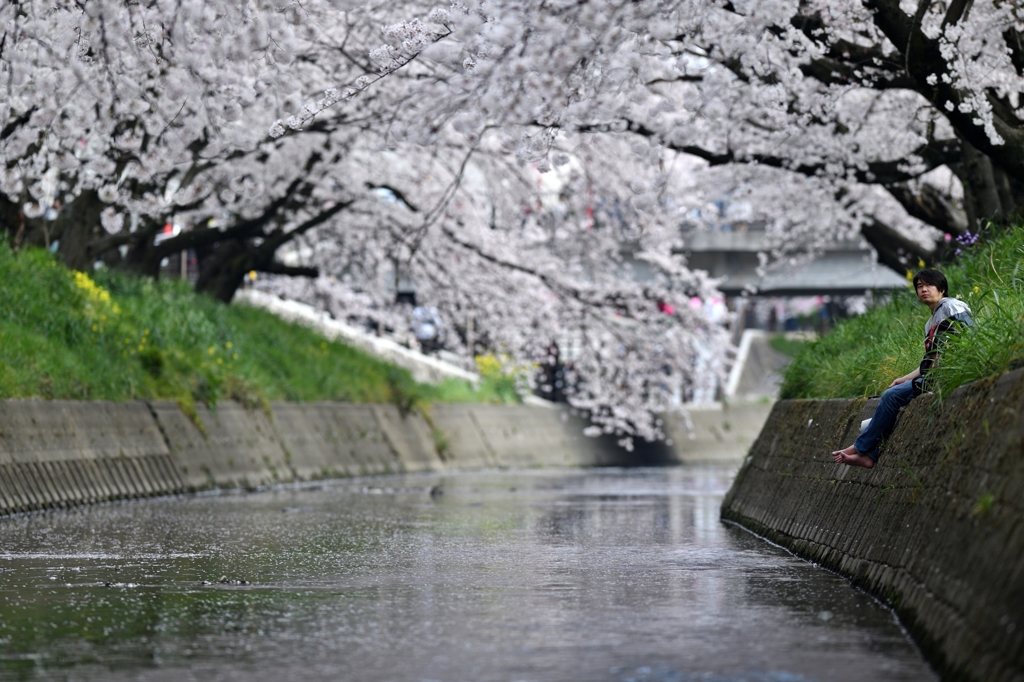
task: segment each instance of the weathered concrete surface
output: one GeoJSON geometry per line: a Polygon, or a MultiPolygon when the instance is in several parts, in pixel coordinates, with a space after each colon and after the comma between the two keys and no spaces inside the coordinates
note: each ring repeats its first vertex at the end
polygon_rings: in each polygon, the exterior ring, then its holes
{"type": "Polygon", "coordinates": [[[70,401],[2,401],[0,405],[0,512],[12,512],[74,505],[116,499],[182,492],[186,484],[173,465],[166,445],[145,403],[138,401],[120,404],[101,401],[87,403],[70,401]]]}
{"type": "Polygon", "coordinates": [[[890,604],[946,680],[1024,681],[1024,369],[962,387],[941,402],[933,395],[920,396],[904,409],[875,469],[867,470],[832,463],[829,452],[850,444],[874,407],[863,400],[785,401],[777,403],[722,505],[722,517],[740,524],[806,558],[832,568],[890,604]]]}
{"type": "Polygon", "coordinates": [[[390,459],[392,455],[383,435],[373,422],[374,417],[368,406],[321,402],[313,403],[281,403],[273,403],[274,427],[288,463],[297,477],[302,480],[362,475],[377,468],[376,464],[369,466],[367,460],[375,462],[390,459]]]}
{"type": "Polygon", "coordinates": [[[203,405],[197,405],[198,424],[187,417],[172,403],[158,402],[153,404],[153,414],[181,471],[194,491],[212,486],[254,488],[292,480],[294,475],[287,463],[285,453],[266,414],[259,411],[247,410],[237,403],[223,402],[212,411],[203,405]]]}
{"type": "Polygon", "coordinates": [[[598,443],[582,434],[582,424],[576,429],[562,410],[521,405],[517,406],[489,405],[464,405],[472,421],[479,429],[497,466],[505,467],[556,466],[591,466],[610,462],[603,462],[603,453],[598,443]]]}
{"type": "Polygon", "coordinates": [[[680,416],[674,416],[666,421],[665,427],[666,435],[671,439],[673,452],[677,460],[683,463],[690,463],[714,461],[735,461],[742,458],[757,438],[772,408],[770,401],[745,404],[694,406],[689,409],[689,425],[680,416]]]}
{"type": "Polygon", "coordinates": [[[456,469],[655,464],[704,459],[740,459],[750,434],[763,420],[766,407],[694,414],[695,438],[689,438],[670,422],[667,430],[679,441],[676,451],[662,444],[639,444],[637,452],[627,453],[616,445],[614,437],[589,438],[583,435],[584,420],[554,406],[436,405],[425,414],[401,414],[395,406],[334,403],[274,403],[269,414],[225,401],[212,410],[200,405],[194,418],[187,417],[175,403],[163,401],[125,403],[53,401],[9,401],[0,403],[0,514],[82,504],[121,498],[235,487],[251,489],[283,482],[333,477],[456,469]]]}
{"type": "Polygon", "coordinates": [[[394,464],[386,464],[381,473],[400,471],[418,472],[432,470],[440,470],[445,468],[435,445],[435,439],[429,426],[420,414],[414,413],[402,415],[394,405],[371,405],[371,410],[394,455],[394,464]]]}
{"type": "Polygon", "coordinates": [[[431,418],[435,428],[439,430],[437,446],[444,455],[446,463],[453,468],[476,469],[498,467],[498,462],[494,452],[473,416],[473,410],[467,409],[467,405],[455,404],[436,404],[431,407],[431,418]]]}

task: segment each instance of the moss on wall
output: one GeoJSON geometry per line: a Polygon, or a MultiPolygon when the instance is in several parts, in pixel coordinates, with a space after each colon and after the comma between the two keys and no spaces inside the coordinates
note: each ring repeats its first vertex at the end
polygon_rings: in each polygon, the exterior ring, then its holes
{"type": "Polygon", "coordinates": [[[927,656],[947,680],[1024,680],[1024,409],[1024,369],[964,385],[942,400],[931,394],[917,398],[903,410],[875,468],[868,470],[834,464],[829,453],[854,441],[861,420],[870,416],[876,401],[855,400],[783,401],[777,403],[723,503],[721,516],[850,578],[854,583],[891,604],[927,656]]]}

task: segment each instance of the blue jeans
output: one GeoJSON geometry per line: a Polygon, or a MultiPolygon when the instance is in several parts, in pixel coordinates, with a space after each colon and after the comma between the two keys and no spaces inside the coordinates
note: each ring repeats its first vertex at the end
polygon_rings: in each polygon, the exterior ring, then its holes
{"type": "Polygon", "coordinates": [[[908,381],[890,388],[883,393],[869,425],[859,436],[854,443],[857,452],[868,455],[873,460],[877,462],[879,455],[879,445],[882,439],[888,435],[894,427],[899,410],[910,402],[918,393],[911,381],[908,381]]]}

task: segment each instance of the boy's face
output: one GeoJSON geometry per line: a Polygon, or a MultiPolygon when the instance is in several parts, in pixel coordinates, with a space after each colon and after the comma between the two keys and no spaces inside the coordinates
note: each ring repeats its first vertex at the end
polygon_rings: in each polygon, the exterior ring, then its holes
{"type": "Polygon", "coordinates": [[[935,285],[929,284],[923,281],[919,281],[916,286],[916,293],[921,302],[931,307],[938,303],[942,299],[943,295],[935,285]]]}

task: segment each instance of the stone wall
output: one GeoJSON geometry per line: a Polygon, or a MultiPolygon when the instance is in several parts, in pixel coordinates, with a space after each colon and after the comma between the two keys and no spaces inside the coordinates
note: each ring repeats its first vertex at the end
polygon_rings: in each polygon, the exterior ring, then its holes
{"type": "Polygon", "coordinates": [[[962,387],[941,401],[934,394],[919,397],[903,410],[875,468],[869,470],[834,464],[829,453],[854,442],[861,420],[871,416],[875,403],[862,400],[782,401],[776,404],[722,504],[722,516],[802,556],[837,571],[895,608],[898,616],[946,680],[1024,681],[1024,369],[962,387]]]}

